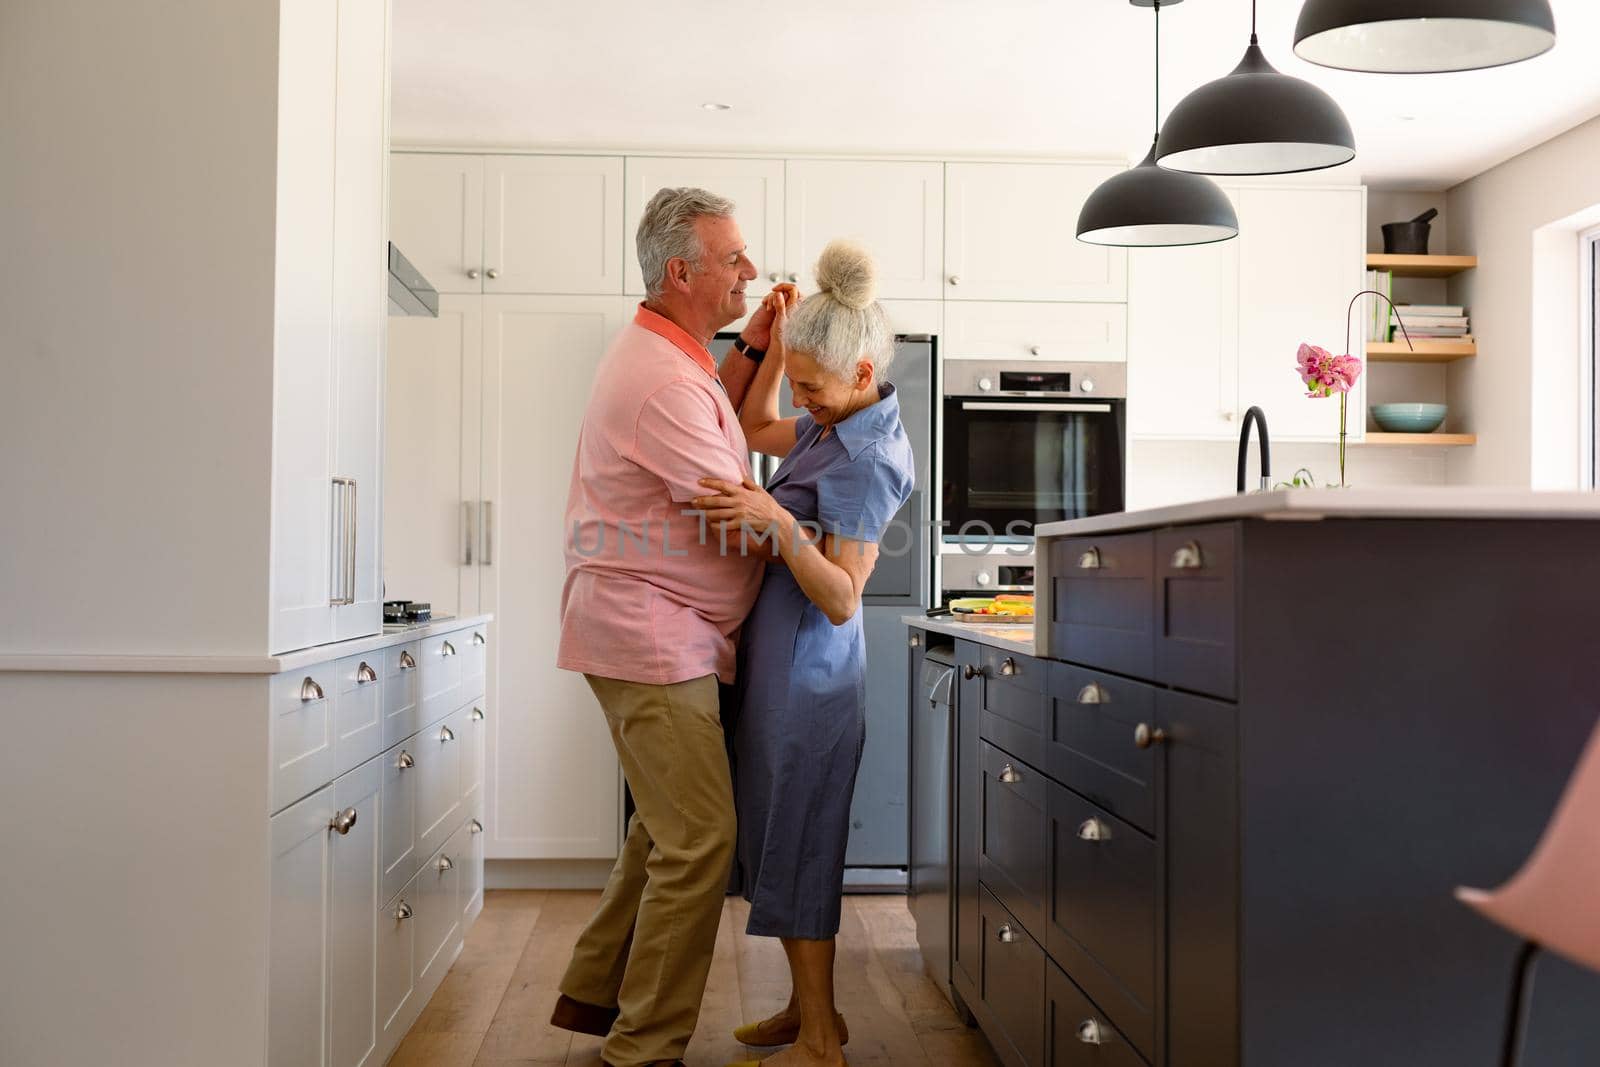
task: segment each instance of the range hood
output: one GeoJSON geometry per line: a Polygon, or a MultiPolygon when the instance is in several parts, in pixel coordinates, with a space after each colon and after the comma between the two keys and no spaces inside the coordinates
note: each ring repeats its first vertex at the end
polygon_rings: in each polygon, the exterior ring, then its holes
{"type": "Polygon", "coordinates": [[[422,316],[437,317],[439,310],[439,294],[399,251],[391,241],[388,246],[388,304],[390,316],[422,316]]]}

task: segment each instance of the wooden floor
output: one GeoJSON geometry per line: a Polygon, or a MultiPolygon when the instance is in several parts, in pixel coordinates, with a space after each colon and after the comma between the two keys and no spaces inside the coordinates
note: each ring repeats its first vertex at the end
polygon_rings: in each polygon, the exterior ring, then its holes
{"type": "MultiPolygon", "coordinates": [[[[562,1064],[600,1067],[600,1039],[570,1034],[547,1024],[571,947],[599,898],[595,892],[488,892],[483,913],[470,932],[461,955],[390,1062],[391,1067],[527,1067],[562,1064]]],[[[836,971],[837,999],[852,1031],[846,1054],[852,1067],[931,1065],[942,1067],[999,1067],[981,1034],[964,1026],[924,971],[904,896],[846,896],[836,971]]],[[[715,1067],[762,1054],[734,1042],[730,1032],[738,1025],[765,1017],[785,1004],[790,990],[781,946],[775,940],[744,936],[748,904],[730,897],[725,909],[698,1030],[685,1055],[688,1067],[715,1067]]]]}

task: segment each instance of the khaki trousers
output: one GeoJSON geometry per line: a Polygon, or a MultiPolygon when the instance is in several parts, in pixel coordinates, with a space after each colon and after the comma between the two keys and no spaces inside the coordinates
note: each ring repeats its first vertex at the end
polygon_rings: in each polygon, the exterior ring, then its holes
{"type": "Polygon", "coordinates": [[[593,1005],[618,1007],[620,1014],[602,1048],[603,1060],[615,1067],[631,1067],[681,1058],[695,1028],[714,950],[735,844],[736,821],[730,771],[720,714],[717,678],[711,675],[671,685],[636,683],[585,675],[606,716],[636,808],[625,842],[597,910],[580,938],[559,989],[569,997],[593,1005]]]}

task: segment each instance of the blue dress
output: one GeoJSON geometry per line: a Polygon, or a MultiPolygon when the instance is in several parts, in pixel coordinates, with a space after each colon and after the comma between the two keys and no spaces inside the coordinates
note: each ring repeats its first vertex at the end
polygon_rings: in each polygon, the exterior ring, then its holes
{"type": "MultiPolygon", "coordinates": [[[[758,599],[743,629],[738,674],[741,695],[733,735],[739,866],[744,895],[752,904],[746,932],[752,935],[822,940],[837,935],[852,796],[865,738],[865,649],[861,612],[837,627],[806,597],[784,562],[769,562],[758,599]]],[[[817,523],[826,532],[857,541],[876,542],[913,490],[914,462],[893,385],[881,385],[879,401],[840,421],[827,436],[809,415],[800,415],[797,440],[766,488],[798,520],[817,523]]]]}

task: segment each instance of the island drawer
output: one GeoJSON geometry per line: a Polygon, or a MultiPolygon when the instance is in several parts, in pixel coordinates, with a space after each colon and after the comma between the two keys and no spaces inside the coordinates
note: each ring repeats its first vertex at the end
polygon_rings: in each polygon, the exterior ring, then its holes
{"type": "Polygon", "coordinates": [[[1153,593],[1154,535],[1148,531],[1099,537],[1068,537],[1050,545],[1047,571],[1050,581],[1049,653],[1051,657],[1142,678],[1154,677],[1153,593]]]}
{"type": "Polygon", "coordinates": [[[1139,747],[1140,727],[1153,728],[1156,723],[1156,689],[1147,684],[1069,664],[1050,664],[1048,732],[1045,767],[1050,776],[1116,815],[1151,833],[1155,831],[1155,779],[1157,746],[1139,747]]]}
{"type": "Polygon", "coordinates": [[[1127,1039],[1055,963],[1047,962],[1045,1060],[1048,1067],[1146,1067],[1146,1062],[1127,1039]]]}
{"type": "Polygon", "coordinates": [[[1035,766],[1043,767],[1047,732],[1047,699],[1044,694],[1048,662],[984,646],[979,648],[979,662],[976,666],[980,737],[1035,766]]]}
{"type": "Polygon", "coordinates": [[[999,1033],[990,1034],[1004,1063],[1025,1067],[1044,1067],[1044,986],[1048,961],[1044,951],[1002,903],[986,889],[980,889],[981,943],[980,986],[983,1005],[994,1020],[999,1033]]]}
{"type": "Polygon", "coordinates": [[[981,745],[978,877],[1026,927],[1035,932],[1043,930],[1047,881],[1046,846],[1047,778],[1035,768],[984,741],[981,745]]]}
{"type": "Polygon", "coordinates": [[[1159,598],[1155,648],[1157,680],[1172,686],[1230,700],[1236,698],[1237,606],[1236,560],[1239,525],[1231,523],[1206,526],[1181,527],[1156,534],[1155,558],[1159,598]]]}
{"type": "Polygon", "coordinates": [[[1104,1010],[1147,1057],[1154,1054],[1157,931],[1160,927],[1156,843],[1136,828],[1056,783],[1048,784],[1048,895],[1045,939],[1049,953],[1104,1010]]]}
{"type": "Polygon", "coordinates": [[[383,649],[383,679],[384,745],[391,746],[415,733],[421,726],[418,677],[421,646],[418,641],[383,649]]]}

